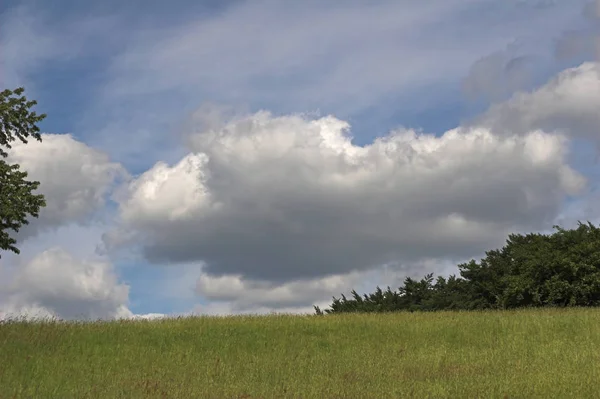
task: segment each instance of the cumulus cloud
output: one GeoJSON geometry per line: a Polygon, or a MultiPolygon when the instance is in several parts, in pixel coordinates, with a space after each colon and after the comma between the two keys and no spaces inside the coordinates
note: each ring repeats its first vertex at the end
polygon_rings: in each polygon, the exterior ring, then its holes
{"type": "Polygon", "coordinates": [[[145,257],[154,263],[205,261],[207,273],[213,275],[240,275],[248,279],[279,281],[306,279],[363,270],[394,261],[414,262],[424,258],[465,258],[502,242],[509,231],[538,228],[555,216],[565,195],[578,193],[586,181],[565,163],[566,143],[560,136],[534,131],[524,136],[499,137],[484,129],[452,130],[439,137],[408,131],[395,131],[364,147],[354,145],[348,133],[349,124],[334,117],[312,119],[299,115],[275,117],[265,111],[235,119],[217,129],[190,133],[188,144],[193,152],[174,165],[159,163],[130,183],[119,195],[121,227],[105,237],[106,247],[117,246],[124,236],[142,243],[145,257]]]}
{"type": "MultiPolygon", "coordinates": [[[[474,99],[482,98],[494,102],[504,99],[516,91],[527,90],[531,89],[535,83],[536,72],[543,71],[544,67],[548,60],[544,53],[547,46],[545,42],[554,35],[550,31],[543,29],[545,37],[534,34],[529,34],[525,37],[519,36],[503,50],[494,52],[479,59],[471,67],[467,75],[462,82],[462,89],[469,98],[474,99]]],[[[566,27],[574,24],[572,20],[570,24],[563,24],[564,27],[553,40],[552,45],[555,57],[561,60],[583,57],[588,60],[600,47],[600,0],[582,2],[575,2],[569,3],[570,11],[563,10],[565,16],[575,17],[577,29],[566,27]],[[582,5],[583,22],[580,15],[572,15],[582,5]]],[[[521,2],[525,5],[551,9],[559,5],[555,2],[540,3],[536,5],[528,0],[521,2]]]]}
{"type": "Polygon", "coordinates": [[[84,223],[98,210],[104,207],[106,197],[114,183],[121,177],[128,176],[120,164],[111,162],[107,154],[94,149],[76,140],[70,134],[43,134],[41,143],[36,140],[28,140],[27,145],[15,140],[9,153],[8,162],[21,165],[21,169],[28,172],[28,180],[41,182],[37,192],[44,194],[47,206],[41,209],[39,219],[31,218],[29,225],[23,227],[18,234],[19,241],[32,236],[41,230],[45,230],[73,222],[84,223]]]}
{"type": "Polygon", "coordinates": [[[212,276],[202,272],[196,282],[195,293],[210,302],[207,308],[196,308],[210,314],[223,312],[236,313],[266,313],[270,312],[291,313],[311,313],[315,304],[325,309],[331,304],[332,296],[340,297],[341,294],[350,295],[351,290],[356,290],[359,294],[372,292],[378,286],[384,289],[389,286],[393,291],[402,286],[406,277],[421,279],[425,274],[433,272],[437,275],[457,274],[457,264],[447,260],[425,259],[412,264],[389,264],[368,270],[315,278],[277,283],[261,280],[251,280],[239,275],[212,276]]]}
{"type": "Polygon", "coordinates": [[[600,64],[593,62],[585,62],[579,66],[565,70],[560,73],[546,84],[532,92],[520,92],[515,94],[506,102],[492,106],[484,115],[476,119],[475,125],[486,126],[496,133],[505,134],[526,134],[533,130],[539,129],[548,132],[561,132],[571,138],[589,139],[597,142],[600,137],[600,70],[600,64]]]}
{"type": "MultiPolygon", "coordinates": [[[[208,14],[205,7],[175,2],[169,6],[170,19],[158,12],[155,3],[150,7],[124,7],[133,14],[122,14],[118,24],[106,24],[90,46],[87,41],[78,54],[93,57],[95,69],[105,80],[84,89],[86,99],[92,92],[91,107],[78,123],[87,142],[108,151],[134,173],[142,172],[159,159],[171,162],[182,157],[170,132],[179,127],[173,124],[206,100],[285,112],[322,110],[348,120],[357,119],[356,128],[388,123],[401,108],[406,115],[417,115],[448,101],[453,103],[455,82],[473,62],[493,48],[504,48],[508,38],[532,34],[543,39],[544,46],[549,46],[548,30],[557,35],[571,18],[574,0],[541,9],[528,1],[517,6],[515,1],[499,2],[492,0],[433,0],[427,3],[408,0],[399,1],[324,3],[308,0],[291,5],[269,0],[218,3],[208,14]],[[98,57],[98,49],[112,43],[110,57],[98,57]],[[131,139],[126,142],[120,139],[125,135],[131,139]]],[[[69,27],[70,37],[90,36],[87,28],[69,27]]],[[[91,24],[88,15],[82,16],[77,22],[85,27],[91,24]]]]}
{"type": "Polygon", "coordinates": [[[65,319],[97,319],[130,318],[134,314],[127,308],[129,287],[119,282],[113,267],[110,263],[103,261],[77,259],[62,248],[51,248],[39,254],[29,262],[14,269],[15,273],[4,288],[3,293],[4,300],[0,305],[0,319],[19,317],[33,318],[46,317],[65,319]]]}
{"type": "MultiPolygon", "coordinates": [[[[159,163],[129,182],[113,197],[119,204],[119,225],[103,237],[108,250],[139,244],[146,259],[157,264],[183,262],[206,264],[196,284],[196,293],[213,302],[203,309],[208,312],[312,311],[312,305],[369,280],[369,292],[377,284],[368,276],[382,264],[394,264],[393,287],[405,275],[423,276],[424,271],[439,271],[441,258],[451,265],[502,243],[509,232],[540,229],[555,219],[566,196],[579,193],[586,180],[565,163],[570,138],[594,138],[598,107],[597,84],[583,65],[554,87],[518,95],[491,110],[475,124],[450,130],[440,137],[400,129],[361,148],[352,142],[349,123],[336,117],[278,116],[263,112],[207,120],[206,115],[186,136],[189,155],[159,163]]],[[[323,108],[345,117],[371,107],[396,109],[402,105],[384,99],[402,94],[413,103],[425,104],[424,85],[446,86],[490,48],[504,48],[507,34],[518,37],[529,31],[547,40],[549,26],[557,33],[571,18],[572,2],[533,1],[493,2],[437,0],[425,6],[419,2],[385,2],[369,5],[353,3],[340,8],[309,1],[286,8],[270,1],[235,3],[210,17],[191,15],[179,24],[154,29],[154,18],[134,35],[119,26],[105,43],[126,37],[121,54],[111,55],[101,98],[92,101],[91,118],[80,121],[90,132],[88,140],[133,163],[175,156],[177,151],[166,151],[173,138],[155,133],[173,129],[172,121],[203,98],[236,103],[250,100],[253,108],[275,105],[282,111],[323,108]],[[115,148],[112,143],[126,131],[136,138],[115,148]]],[[[134,315],[127,309],[127,286],[119,282],[109,262],[81,260],[53,248],[16,270],[6,291],[3,312],[78,317],[121,317],[154,318],[162,315],[134,315]]],[[[125,174],[120,165],[66,135],[46,137],[38,151],[34,141],[12,154],[41,186],[49,202],[39,219],[21,233],[26,237],[65,223],[83,223],[102,206],[116,178],[125,174]]],[[[11,56],[2,61],[10,81],[17,81],[44,61],[77,55],[79,50],[98,49],[81,39],[106,31],[104,22],[84,34],[90,19],[48,35],[39,20],[17,14],[0,40],[11,56]],[[35,41],[39,46],[21,46],[25,40],[35,41]]],[[[464,84],[468,93],[498,98],[527,85],[536,60],[510,48],[475,63],[464,84]]]]}
{"type": "Polygon", "coordinates": [[[241,275],[231,275],[215,277],[205,274],[201,275],[196,284],[196,293],[211,301],[225,302],[230,303],[233,308],[240,311],[245,310],[263,308],[275,309],[288,308],[299,308],[312,306],[312,301],[321,301],[330,297],[332,293],[347,292],[355,288],[360,281],[361,274],[355,272],[344,275],[329,276],[324,278],[275,284],[264,281],[253,281],[244,279],[241,275]]]}

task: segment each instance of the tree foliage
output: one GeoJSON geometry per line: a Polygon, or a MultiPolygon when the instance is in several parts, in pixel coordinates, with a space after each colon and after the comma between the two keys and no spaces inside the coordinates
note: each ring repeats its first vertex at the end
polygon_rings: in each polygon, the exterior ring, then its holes
{"type": "Polygon", "coordinates": [[[18,164],[9,164],[3,158],[7,158],[8,154],[2,147],[11,148],[10,143],[18,139],[27,144],[27,138],[31,136],[41,142],[40,128],[36,124],[45,118],[45,114],[38,115],[30,109],[36,105],[37,101],[28,101],[23,94],[24,88],[18,88],[13,91],[8,89],[0,92],[0,154],[2,158],[0,158],[0,250],[9,250],[18,254],[20,252],[16,246],[16,239],[10,235],[10,231],[18,232],[22,225],[28,224],[27,215],[38,217],[40,208],[46,205],[44,195],[32,193],[39,187],[39,182],[26,181],[27,172],[21,171],[18,164]]]}
{"type": "Polygon", "coordinates": [[[317,314],[349,312],[371,312],[506,309],[526,307],[537,307],[600,306],[600,229],[589,222],[585,224],[579,222],[577,228],[569,230],[554,225],[555,233],[548,235],[534,233],[525,235],[513,234],[509,236],[505,246],[501,249],[486,252],[486,257],[477,262],[473,260],[458,266],[460,277],[452,275],[447,279],[440,277],[433,283],[433,274],[427,274],[420,282],[407,277],[398,291],[376,289],[375,293],[361,297],[353,290],[353,298],[347,298],[342,294],[341,299],[333,298],[333,303],[323,312],[318,306],[314,307],[317,314]]]}

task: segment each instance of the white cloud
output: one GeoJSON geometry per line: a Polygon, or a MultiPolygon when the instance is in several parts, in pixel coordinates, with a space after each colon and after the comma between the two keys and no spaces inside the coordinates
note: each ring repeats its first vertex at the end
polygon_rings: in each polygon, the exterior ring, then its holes
{"type": "Polygon", "coordinates": [[[45,194],[46,206],[41,209],[39,218],[30,218],[30,225],[24,226],[17,236],[19,241],[34,235],[41,230],[45,230],[73,222],[84,223],[98,210],[104,207],[107,194],[118,178],[128,176],[120,164],[112,162],[106,154],[89,147],[67,134],[43,134],[41,143],[31,138],[26,145],[17,140],[11,144],[12,148],[9,152],[8,162],[21,165],[21,169],[28,172],[28,180],[41,182],[36,193],[45,194]]]}
{"type": "Polygon", "coordinates": [[[313,304],[326,309],[331,304],[332,296],[339,297],[344,294],[348,297],[353,289],[360,294],[373,292],[377,286],[385,290],[388,286],[394,291],[404,284],[404,278],[411,277],[419,280],[432,271],[436,276],[454,274],[458,274],[457,263],[432,259],[425,259],[414,264],[394,265],[390,264],[364,271],[320,277],[314,279],[290,281],[281,283],[246,279],[240,275],[227,275],[215,277],[202,272],[196,283],[195,293],[209,302],[207,307],[198,306],[195,311],[201,313],[214,314],[233,313],[237,314],[246,313],[314,313],[313,304]]]}
{"type": "Polygon", "coordinates": [[[475,124],[490,127],[494,132],[506,134],[527,134],[532,130],[540,129],[547,132],[561,132],[572,138],[580,138],[587,139],[600,143],[600,112],[600,64],[593,62],[586,62],[579,66],[563,71],[543,86],[532,92],[520,92],[513,95],[511,99],[503,103],[492,106],[484,115],[476,120],[475,124]]]}
{"type": "MultiPolygon", "coordinates": [[[[290,6],[271,1],[245,2],[233,5],[211,19],[190,17],[189,23],[161,30],[146,29],[133,38],[128,51],[120,55],[109,70],[114,80],[104,87],[112,102],[115,94],[146,96],[171,90],[187,93],[200,91],[213,100],[222,99],[225,92],[227,102],[243,102],[259,98],[263,101],[280,103],[283,97],[291,109],[307,110],[319,107],[345,114],[367,107],[387,95],[459,74],[490,48],[505,47],[508,37],[519,37],[543,27],[548,30],[548,21],[552,20],[555,27],[561,26],[570,16],[569,8],[558,5],[542,9],[508,1],[496,8],[493,16],[479,9],[486,6],[475,0],[445,0],[428,3],[406,1],[390,1],[371,4],[348,2],[341,6],[307,1],[290,6]],[[493,23],[502,17],[503,24],[493,23]]],[[[496,2],[484,1],[489,6],[496,2]]]]}
{"type": "MultiPolygon", "coordinates": [[[[476,0],[436,0],[430,5],[409,1],[386,1],[375,4],[345,2],[343,6],[305,0],[292,5],[262,0],[233,3],[212,16],[190,12],[182,23],[166,26],[153,15],[148,17],[146,26],[137,26],[134,33],[126,26],[117,32],[127,42],[110,61],[100,93],[95,92],[93,111],[81,119],[81,129],[91,129],[90,143],[109,151],[121,162],[141,170],[160,159],[173,161],[182,157],[171,134],[180,127],[173,121],[179,121],[205,100],[239,106],[276,108],[284,112],[324,110],[347,116],[378,104],[378,110],[392,113],[400,104],[380,103],[387,96],[403,95],[409,97],[418,95],[421,86],[435,82],[448,82],[470,64],[484,48],[504,46],[506,39],[487,29],[481,34],[456,38],[455,24],[442,22],[459,18],[476,0]],[[133,139],[126,143],[120,141],[124,134],[133,139]],[[433,27],[445,30],[439,34],[433,27]]],[[[469,29],[480,32],[479,24],[473,23],[469,29]]],[[[516,26],[514,32],[524,30],[523,26],[516,26]]]]}
{"type": "Polygon", "coordinates": [[[205,274],[201,275],[196,284],[196,293],[211,301],[225,302],[230,303],[232,307],[238,310],[258,309],[262,307],[271,309],[312,307],[312,301],[322,301],[331,297],[331,293],[349,292],[357,286],[364,274],[354,272],[346,275],[329,276],[324,278],[275,284],[264,281],[249,281],[238,275],[231,275],[216,277],[205,274]]]}
{"type": "Polygon", "coordinates": [[[391,261],[412,262],[426,258],[462,258],[476,254],[503,241],[507,233],[519,229],[537,229],[555,217],[566,194],[576,194],[585,185],[585,180],[565,164],[566,142],[562,137],[534,131],[524,136],[497,137],[484,129],[452,130],[440,137],[407,131],[394,132],[365,147],[353,145],[347,133],[348,124],[333,117],[311,119],[296,115],[275,117],[265,112],[237,118],[216,129],[190,133],[189,144],[192,153],[173,166],[159,163],[130,183],[117,197],[120,207],[121,227],[105,237],[105,245],[117,247],[123,236],[143,244],[146,258],[155,263],[205,261],[207,273],[213,275],[240,275],[247,279],[285,281],[365,270],[391,261]]]}
{"type": "Polygon", "coordinates": [[[29,262],[14,269],[14,275],[5,289],[4,302],[0,304],[2,318],[22,316],[33,318],[43,316],[57,317],[63,319],[102,319],[134,316],[127,307],[129,287],[119,282],[112,265],[104,261],[75,259],[71,254],[60,248],[52,248],[41,253],[29,262]]]}
{"type": "MultiPolygon", "coordinates": [[[[189,154],[175,163],[160,162],[124,187],[115,197],[120,204],[120,227],[104,236],[108,249],[141,243],[146,257],[153,262],[207,262],[197,285],[197,293],[213,301],[204,310],[211,313],[286,311],[312,311],[312,302],[350,290],[379,264],[397,260],[402,274],[421,276],[442,258],[451,263],[501,244],[509,231],[539,229],[557,216],[565,195],[578,193],[586,182],[566,164],[568,137],[597,138],[598,85],[585,64],[532,94],[521,94],[489,111],[478,125],[451,130],[440,138],[409,131],[396,131],[363,148],[353,144],[347,135],[348,123],[333,117],[276,116],[262,112],[211,124],[188,135],[189,154]]],[[[289,7],[266,1],[236,3],[218,15],[207,19],[193,16],[182,26],[141,29],[133,37],[121,29],[107,29],[124,44],[107,73],[104,96],[87,115],[102,119],[102,127],[82,118],[82,126],[97,134],[88,139],[136,160],[165,156],[170,139],[155,133],[173,130],[173,117],[184,113],[201,99],[258,104],[275,104],[285,110],[305,110],[320,107],[347,115],[377,105],[396,109],[403,105],[381,100],[402,92],[412,102],[425,84],[454,82],[474,60],[532,30],[547,37],[546,28],[561,29],[574,7],[567,1],[530,13],[540,2],[504,2],[487,13],[492,1],[442,0],[425,5],[419,2],[384,2],[374,5],[347,3],[344,9],[308,1],[289,7]],[[130,141],[113,145],[127,131],[130,141]]],[[[126,308],[126,296],[110,264],[103,261],[84,261],[54,249],[26,264],[18,273],[3,311],[70,316],[77,310],[90,316],[153,318],[161,315],[134,315],[126,308]],[[48,287],[39,279],[50,274],[48,287]]],[[[119,164],[67,136],[45,136],[45,150],[31,150],[37,142],[22,147],[22,160],[32,179],[40,180],[49,205],[23,236],[65,223],[84,222],[101,207],[115,179],[125,174],[119,164]]],[[[88,37],[107,27],[102,21],[87,31],[88,19],[58,32],[32,17],[20,24],[17,15],[0,42],[11,56],[1,61],[9,81],[19,81],[46,60],[77,55],[88,37]]],[[[511,90],[524,84],[519,55],[504,53],[490,60],[513,66],[500,69],[485,62],[472,70],[473,91],[495,95],[504,89],[489,83],[500,78],[511,90]]]]}
{"type": "Polygon", "coordinates": [[[0,275],[5,283],[0,288],[0,320],[20,319],[24,318],[29,320],[42,319],[80,320],[141,319],[150,320],[164,317],[167,315],[157,313],[135,314],[128,308],[129,298],[129,286],[121,282],[113,265],[103,259],[77,258],[63,248],[54,247],[40,253],[27,262],[17,262],[9,267],[5,265],[0,270],[0,275]]]}
{"type": "MultiPolygon", "coordinates": [[[[77,122],[77,130],[91,146],[105,150],[137,174],[158,160],[174,161],[182,156],[171,132],[178,131],[177,122],[205,100],[248,107],[253,110],[265,108],[284,113],[320,110],[350,120],[356,116],[366,125],[381,123],[400,111],[418,114],[449,100],[456,81],[472,63],[492,49],[503,48],[516,37],[532,34],[545,39],[540,47],[550,49],[549,31],[558,34],[577,11],[573,4],[582,0],[556,4],[541,9],[531,2],[480,0],[434,0],[427,3],[411,1],[351,2],[325,4],[312,0],[306,0],[290,6],[269,0],[220,4],[217,12],[208,12],[202,7],[169,8],[176,17],[167,18],[153,6],[136,10],[136,18],[127,18],[124,7],[119,18],[99,18],[86,16],[61,20],[61,28],[46,24],[39,35],[58,36],[57,43],[69,43],[78,59],[92,62],[100,71],[84,90],[90,106],[77,122]]],[[[14,47],[25,46],[16,35],[14,47]]]]}

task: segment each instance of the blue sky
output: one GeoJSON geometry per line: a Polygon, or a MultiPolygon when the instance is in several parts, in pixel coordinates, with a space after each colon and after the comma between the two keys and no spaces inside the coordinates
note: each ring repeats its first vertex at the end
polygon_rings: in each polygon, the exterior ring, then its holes
{"type": "Polygon", "coordinates": [[[154,314],[304,311],[352,289],[370,293],[378,285],[396,287],[407,276],[454,273],[456,264],[500,245],[510,231],[548,230],[556,220],[572,224],[578,217],[596,221],[598,125],[597,35],[600,30],[600,5],[590,1],[512,0],[456,0],[349,2],[221,1],[55,1],[5,1],[0,7],[1,85],[10,89],[22,85],[48,116],[39,126],[49,135],[42,143],[16,147],[11,155],[40,180],[51,205],[21,234],[23,255],[3,254],[1,271],[10,283],[0,290],[0,313],[43,312],[68,318],[77,315],[109,317],[154,314]],[[53,281],[38,281],[47,272],[53,281]]]}

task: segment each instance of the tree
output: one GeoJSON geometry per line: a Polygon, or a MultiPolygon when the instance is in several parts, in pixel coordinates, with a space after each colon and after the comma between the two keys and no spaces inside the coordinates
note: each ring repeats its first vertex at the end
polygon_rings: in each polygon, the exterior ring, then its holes
{"type": "Polygon", "coordinates": [[[0,250],[9,250],[19,255],[19,249],[14,245],[18,242],[9,234],[9,230],[16,232],[24,225],[28,224],[27,215],[38,217],[40,208],[46,205],[44,195],[32,193],[40,186],[38,181],[33,182],[25,180],[28,174],[24,171],[20,171],[20,164],[8,164],[3,158],[7,158],[8,154],[2,147],[11,148],[10,143],[18,139],[26,144],[27,138],[31,136],[41,142],[40,128],[36,124],[45,118],[45,114],[38,115],[30,109],[38,103],[34,101],[29,101],[23,96],[24,88],[20,87],[13,91],[6,89],[0,93],[0,228],[0,250]]]}
{"type": "Polygon", "coordinates": [[[577,228],[569,230],[554,226],[557,231],[550,235],[532,233],[525,235],[511,233],[503,249],[486,251],[486,257],[477,262],[473,260],[459,265],[460,277],[452,275],[447,279],[440,277],[433,284],[433,274],[428,274],[420,281],[407,277],[396,293],[389,289],[384,292],[378,286],[375,293],[361,297],[353,290],[353,298],[347,298],[342,294],[341,300],[334,297],[329,309],[322,310],[315,306],[316,313],[320,315],[333,313],[356,312],[417,311],[505,309],[539,307],[600,306],[600,227],[579,222],[577,228]]]}

